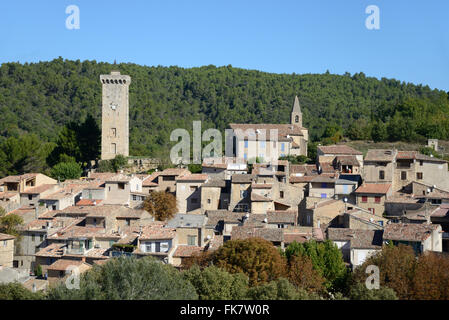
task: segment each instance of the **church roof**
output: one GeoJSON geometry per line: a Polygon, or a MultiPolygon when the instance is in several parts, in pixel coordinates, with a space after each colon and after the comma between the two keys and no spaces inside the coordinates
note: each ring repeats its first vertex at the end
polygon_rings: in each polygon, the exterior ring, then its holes
{"type": "Polygon", "coordinates": [[[296,96],[295,95],[295,99],[292,111],[292,113],[301,113],[301,111],[298,97],[296,96]]]}

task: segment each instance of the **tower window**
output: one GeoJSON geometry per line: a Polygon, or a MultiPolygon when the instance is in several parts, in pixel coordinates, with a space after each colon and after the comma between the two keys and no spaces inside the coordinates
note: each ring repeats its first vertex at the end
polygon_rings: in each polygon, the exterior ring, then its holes
{"type": "Polygon", "coordinates": [[[295,123],[299,123],[299,117],[297,114],[295,117],[295,123]]]}
{"type": "Polygon", "coordinates": [[[112,137],[116,137],[116,128],[111,128],[111,135],[112,137]]]}
{"type": "Polygon", "coordinates": [[[111,146],[111,153],[116,154],[117,150],[116,148],[116,144],[114,143],[112,143],[111,146]]]}

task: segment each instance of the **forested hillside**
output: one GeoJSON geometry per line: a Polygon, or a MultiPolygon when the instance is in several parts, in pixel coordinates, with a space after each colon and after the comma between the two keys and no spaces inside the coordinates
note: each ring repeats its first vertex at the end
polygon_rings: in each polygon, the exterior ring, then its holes
{"type": "Polygon", "coordinates": [[[18,137],[25,133],[35,133],[42,142],[56,142],[59,130],[70,121],[83,122],[90,113],[99,124],[101,113],[101,88],[99,76],[116,69],[133,77],[130,89],[130,151],[132,155],[160,156],[168,152],[170,132],[175,128],[185,128],[190,131],[194,120],[203,120],[203,128],[214,127],[224,130],[230,122],[257,122],[282,123],[288,122],[294,96],[299,96],[304,116],[304,125],[309,128],[312,140],[327,138],[337,142],[342,135],[355,139],[394,140],[421,140],[428,137],[449,139],[449,102],[447,93],[424,86],[404,83],[396,80],[369,78],[362,73],[352,75],[312,74],[299,75],[291,74],[274,74],[237,68],[208,66],[188,69],[176,67],[149,67],[132,64],[122,64],[114,65],[92,61],[71,61],[60,58],[52,61],[32,64],[6,63],[0,66],[0,141],[10,137],[18,137]]]}

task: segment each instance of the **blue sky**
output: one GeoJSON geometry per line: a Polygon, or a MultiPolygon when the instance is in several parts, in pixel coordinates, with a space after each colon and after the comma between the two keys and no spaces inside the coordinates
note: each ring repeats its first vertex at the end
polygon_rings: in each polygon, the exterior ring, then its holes
{"type": "Polygon", "coordinates": [[[449,91],[449,0],[416,1],[407,0],[297,0],[293,1],[271,0],[130,0],[126,1],[106,0],[15,0],[0,2],[0,63],[13,61],[26,62],[48,61],[61,56],[67,59],[130,62],[145,65],[154,65],[191,67],[212,64],[220,66],[230,64],[236,67],[280,73],[322,73],[327,70],[336,74],[363,72],[369,76],[393,78],[449,91]],[[369,5],[377,5],[380,10],[380,30],[368,30],[365,26],[365,8],[369,5]],[[65,25],[66,17],[66,7],[73,4],[80,8],[80,30],[68,30],[65,25]]]}

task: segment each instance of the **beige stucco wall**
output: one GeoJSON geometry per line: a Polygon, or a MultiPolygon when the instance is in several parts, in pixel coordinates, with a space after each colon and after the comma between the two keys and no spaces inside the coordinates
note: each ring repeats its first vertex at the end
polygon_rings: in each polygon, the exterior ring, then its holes
{"type": "Polygon", "coordinates": [[[201,208],[204,210],[215,210],[219,209],[220,200],[221,188],[217,187],[208,187],[206,188],[202,187],[201,190],[201,208]]]}
{"type": "Polygon", "coordinates": [[[189,182],[179,181],[176,185],[176,197],[178,209],[178,213],[186,213],[198,211],[201,207],[201,186],[204,182],[203,181],[199,182],[187,181],[189,182]],[[196,190],[192,190],[192,188],[196,188],[196,190]]]}
{"type": "Polygon", "coordinates": [[[13,267],[14,249],[14,239],[10,239],[12,240],[0,240],[0,266],[9,267],[13,267]]]}
{"type": "Polygon", "coordinates": [[[386,198],[385,195],[377,194],[357,194],[357,206],[358,206],[364,209],[368,210],[371,208],[375,209],[374,210],[374,214],[377,216],[382,217],[382,216],[385,211],[385,202],[386,198]],[[377,196],[381,197],[380,198],[380,202],[378,203],[375,202],[375,197],[377,196]],[[368,197],[367,198],[367,202],[362,202],[362,197],[364,196],[368,197]]]}
{"type": "Polygon", "coordinates": [[[230,210],[232,210],[236,204],[243,200],[243,202],[250,204],[250,188],[251,184],[236,183],[232,183],[231,190],[231,199],[230,210]],[[242,198],[240,192],[246,190],[247,192],[247,196],[246,198],[242,198]]]}
{"type": "Polygon", "coordinates": [[[352,248],[350,252],[351,258],[351,264],[354,266],[358,266],[360,265],[370,257],[380,251],[381,250],[373,249],[356,249],[352,248]]]}
{"type": "Polygon", "coordinates": [[[393,181],[394,173],[394,163],[390,162],[385,166],[378,164],[380,163],[370,162],[365,162],[364,165],[362,172],[363,172],[363,176],[364,182],[369,183],[390,183],[393,181]],[[382,169],[385,173],[385,179],[381,180],[380,178],[379,180],[379,173],[382,169]]]}

